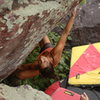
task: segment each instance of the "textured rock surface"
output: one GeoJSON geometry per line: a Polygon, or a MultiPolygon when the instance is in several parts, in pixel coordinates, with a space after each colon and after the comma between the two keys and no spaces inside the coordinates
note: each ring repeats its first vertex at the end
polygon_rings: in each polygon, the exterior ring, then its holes
{"type": "Polygon", "coordinates": [[[84,4],[81,10],[80,8],[80,12],[79,12],[77,17],[75,21],[75,25],[74,23],[75,26],[73,32],[74,33],[76,34],[72,34],[72,40],[71,44],[72,46],[83,45],[91,43],[100,42],[100,0],[87,0],[87,2],[85,6],[84,4]]]}
{"type": "MultiPolygon", "coordinates": [[[[74,0],[0,0],[0,80],[4,79],[6,77],[15,70],[17,66],[21,64],[23,61],[34,48],[38,42],[42,39],[44,35],[51,31],[61,19],[65,14],[67,14],[72,5],[74,0]]],[[[75,0],[77,1],[79,0],[75,0]]]]}
{"type": "Polygon", "coordinates": [[[31,86],[27,85],[23,85],[18,87],[10,87],[6,85],[2,84],[0,84],[0,100],[51,100],[51,98],[47,95],[41,91],[39,91],[35,89],[34,90],[31,86]]]}
{"type": "MultiPolygon", "coordinates": [[[[100,42],[100,0],[86,0],[87,2],[87,3],[80,7],[80,9],[77,14],[77,16],[74,23],[74,26],[71,33],[72,40],[68,40],[66,44],[65,49],[66,50],[72,49],[72,47],[82,45],[86,45],[92,43],[100,42]]],[[[53,29],[53,32],[59,33],[60,34],[63,30],[62,28],[57,26],[57,27],[53,29]]],[[[70,18],[67,16],[65,16],[61,22],[62,25],[65,25],[66,21],[70,18]]]]}

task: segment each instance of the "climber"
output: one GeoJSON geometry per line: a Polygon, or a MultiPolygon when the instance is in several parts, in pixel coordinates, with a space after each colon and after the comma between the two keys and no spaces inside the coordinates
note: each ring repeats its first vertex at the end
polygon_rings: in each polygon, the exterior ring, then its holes
{"type": "Polygon", "coordinates": [[[13,73],[15,74],[17,78],[22,79],[30,78],[40,74],[44,77],[52,77],[54,76],[53,72],[54,74],[54,67],[55,67],[59,64],[61,57],[62,53],[66,40],[66,39],[70,33],[70,31],[72,28],[76,14],[76,6],[72,12],[71,16],[63,32],[62,33],[62,34],[56,46],[53,48],[48,37],[49,36],[45,36],[40,43],[40,45],[42,48],[42,50],[39,56],[38,55],[38,59],[32,63],[28,64],[24,64],[18,67],[16,71],[13,73]]]}

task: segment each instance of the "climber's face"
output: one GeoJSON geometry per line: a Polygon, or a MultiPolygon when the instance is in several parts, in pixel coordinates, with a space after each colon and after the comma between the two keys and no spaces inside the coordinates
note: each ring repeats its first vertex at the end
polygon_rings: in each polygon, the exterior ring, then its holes
{"type": "Polygon", "coordinates": [[[53,60],[49,52],[48,51],[44,53],[39,57],[39,60],[38,58],[40,68],[43,69],[47,67],[51,64],[52,64],[53,60]]]}
{"type": "Polygon", "coordinates": [[[45,56],[40,56],[39,63],[39,64],[43,70],[45,68],[48,66],[49,66],[50,61],[48,60],[51,60],[47,57],[45,56]]]}
{"type": "Polygon", "coordinates": [[[45,53],[40,56],[39,57],[38,62],[39,66],[38,64],[40,73],[43,77],[52,77],[53,73],[54,73],[53,64],[52,65],[53,61],[53,60],[50,54],[50,53],[47,52],[45,53]]]}

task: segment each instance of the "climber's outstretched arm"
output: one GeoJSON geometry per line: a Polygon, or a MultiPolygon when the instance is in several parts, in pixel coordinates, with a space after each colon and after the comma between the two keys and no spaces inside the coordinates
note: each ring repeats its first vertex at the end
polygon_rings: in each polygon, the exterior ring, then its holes
{"type": "Polygon", "coordinates": [[[58,64],[61,58],[62,53],[66,40],[66,39],[70,33],[71,30],[73,26],[74,20],[76,15],[76,11],[75,9],[72,13],[72,14],[63,32],[62,33],[62,34],[57,44],[52,51],[52,55],[53,53],[55,60],[56,58],[56,61],[55,64],[56,62],[55,66],[58,64]]]}

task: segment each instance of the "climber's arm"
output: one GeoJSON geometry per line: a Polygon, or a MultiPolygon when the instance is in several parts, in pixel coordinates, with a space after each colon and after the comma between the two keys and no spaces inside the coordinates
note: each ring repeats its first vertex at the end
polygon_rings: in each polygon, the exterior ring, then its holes
{"type": "Polygon", "coordinates": [[[31,78],[40,74],[39,70],[27,70],[19,72],[16,74],[16,76],[17,78],[22,79],[31,78]]]}
{"type": "MultiPolygon", "coordinates": [[[[62,34],[57,44],[52,51],[53,56],[54,54],[54,59],[56,59],[56,63],[58,64],[60,60],[62,53],[66,40],[66,38],[67,38],[69,34],[71,29],[72,29],[75,17],[76,13],[76,12],[75,10],[72,14],[72,15],[69,20],[63,32],[62,33],[62,34]]],[[[56,65],[55,64],[55,66],[56,66],[56,65]]]]}
{"type": "Polygon", "coordinates": [[[23,64],[17,67],[17,70],[22,70],[23,72],[23,70],[36,69],[38,64],[38,61],[34,61],[33,63],[25,64],[23,64]]]}
{"type": "Polygon", "coordinates": [[[18,67],[14,73],[16,77],[20,79],[24,79],[36,76],[37,75],[39,75],[39,71],[37,66],[38,64],[37,63],[39,62],[35,61],[33,62],[35,63],[25,64],[24,64],[18,67]]]}

